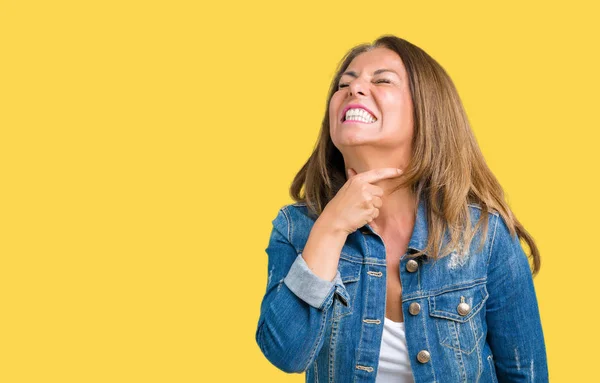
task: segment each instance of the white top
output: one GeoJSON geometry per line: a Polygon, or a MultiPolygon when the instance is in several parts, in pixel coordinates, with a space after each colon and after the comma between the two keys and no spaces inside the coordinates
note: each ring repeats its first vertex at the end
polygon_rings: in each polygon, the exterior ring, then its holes
{"type": "Polygon", "coordinates": [[[395,322],[385,317],[378,369],[376,379],[376,383],[414,383],[408,353],[405,334],[404,322],[395,322]]]}

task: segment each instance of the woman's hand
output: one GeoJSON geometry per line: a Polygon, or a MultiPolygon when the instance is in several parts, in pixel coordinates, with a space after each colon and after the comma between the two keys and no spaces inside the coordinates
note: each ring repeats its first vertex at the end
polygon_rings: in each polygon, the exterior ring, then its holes
{"type": "Polygon", "coordinates": [[[327,204],[323,212],[333,227],[344,232],[348,235],[355,231],[366,224],[372,222],[379,214],[379,209],[382,205],[383,188],[372,184],[383,179],[394,178],[402,175],[402,170],[395,168],[384,168],[374,169],[358,174],[352,168],[348,168],[348,180],[337,193],[335,197],[327,204]]]}

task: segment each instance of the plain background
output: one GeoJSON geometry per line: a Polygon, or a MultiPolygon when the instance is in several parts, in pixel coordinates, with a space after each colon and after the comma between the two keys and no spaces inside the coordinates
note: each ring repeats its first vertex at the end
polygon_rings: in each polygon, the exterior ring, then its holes
{"type": "Polygon", "coordinates": [[[338,61],[350,47],[390,32],[420,46],[442,64],[456,84],[484,156],[505,189],[513,211],[536,240],[542,255],[542,271],[535,279],[553,382],[586,381],[596,374],[598,337],[594,312],[598,280],[598,128],[598,10],[587,1],[482,3],[478,2],[336,1],[327,2],[67,1],[0,1],[0,204],[0,382],[303,382],[303,375],[287,375],[268,363],[253,339],[267,280],[266,248],[273,218],[281,206],[292,202],[288,194],[289,183],[311,153],[323,118],[327,90],[338,61]]]}

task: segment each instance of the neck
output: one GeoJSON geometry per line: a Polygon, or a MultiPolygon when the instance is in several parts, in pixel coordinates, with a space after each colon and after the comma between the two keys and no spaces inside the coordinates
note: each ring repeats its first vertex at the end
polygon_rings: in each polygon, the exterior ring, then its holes
{"type": "Polygon", "coordinates": [[[382,180],[376,184],[386,190],[382,197],[382,205],[379,209],[379,215],[370,224],[373,229],[379,233],[383,234],[387,233],[394,234],[400,232],[405,232],[412,233],[416,217],[416,198],[412,192],[406,188],[402,188],[390,194],[389,189],[393,188],[393,180],[382,180]]]}
{"type": "MultiPolygon", "coordinates": [[[[406,233],[411,234],[416,217],[416,197],[409,188],[404,188],[391,192],[400,182],[400,178],[387,178],[374,183],[385,191],[382,197],[382,205],[379,209],[379,215],[369,225],[380,234],[391,234],[406,233]]],[[[344,151],[345,165],[346,169],[350,167],[359,173],[379,168],[391,167],[404,169],[409,165],[410,150],[403,147],[387,150],[381,147],[372,147],[367,145],[358,147],[351,147],[344,151]]]]}

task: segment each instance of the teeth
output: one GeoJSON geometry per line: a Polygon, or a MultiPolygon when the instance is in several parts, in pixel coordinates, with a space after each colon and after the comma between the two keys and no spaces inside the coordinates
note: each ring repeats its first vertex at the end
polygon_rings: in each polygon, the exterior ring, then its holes
{"type": "Polygon", "coordinates": [[[369,113],[363,109],[357,108],[352,108],[347,111],[345,116],[345,120],[356,120],[367,123],[372,123],[376,121],[376,119],[369,113]]]}
{"type": "Polygon", "coordinates": [[[347,122],[348,120],[357,121],[367,123],[372,123],[376,121],[372,118],[368,119],[361,116],[357,116],[359,117],[351,117],[346,119],[347,122]]]}

